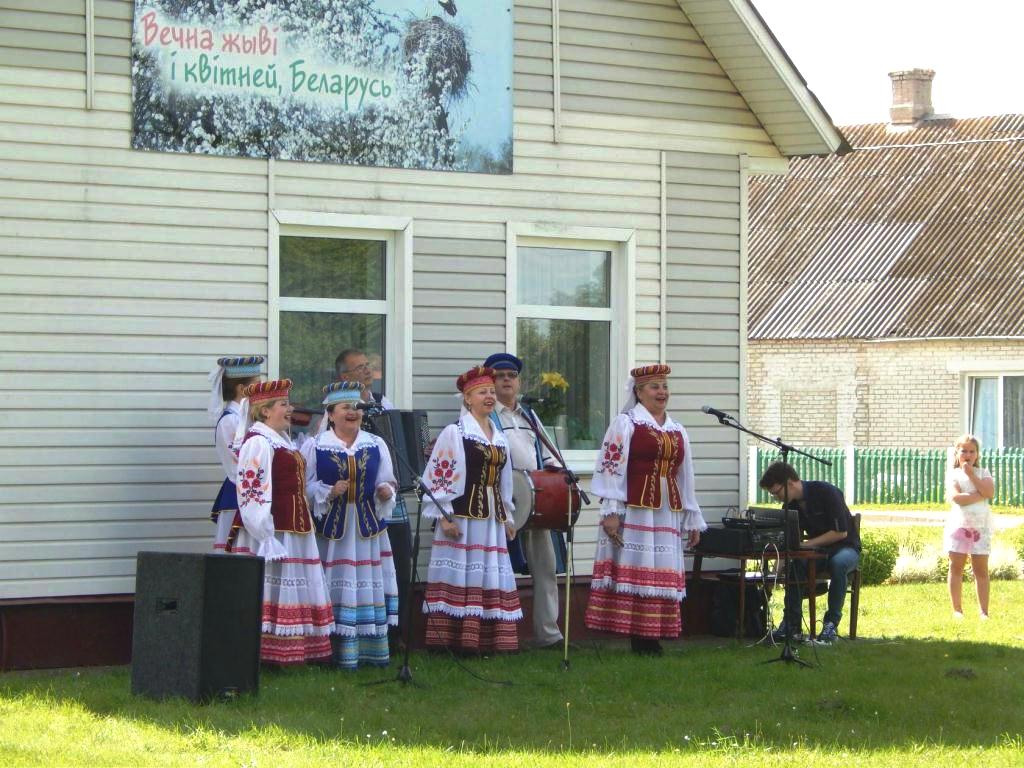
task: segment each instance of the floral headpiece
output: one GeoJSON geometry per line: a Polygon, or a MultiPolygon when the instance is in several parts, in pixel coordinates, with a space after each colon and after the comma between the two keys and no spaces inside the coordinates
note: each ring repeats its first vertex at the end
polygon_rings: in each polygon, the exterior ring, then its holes
{"type": "Polygon", "coordinates": [[[665,379],[671,374],[671,368],[663,364],[654,364],[639,367],[632,369],[630,374],[633,379],[636,386],[640,386],[654,380],[665,379]]]}
{"type": "Polygon", "coordinates": [[[246,388],[245,393],[251,404],[274,399],[283,399],[289,397],[289,392],[292,386],[292,380],[287,379],[253,383],[246,388]]]}
{"type": "Polygon", "coordinates": [[[352,381],[337,381],[323,387],[324,398],[323,403],[326,406],[332,405],[339,402],[357,402],[361,399],[362,387],[360,383],[352,381]]]}
{"type": "Polygon", "coordinates": [[[216,423],[224,409],[224,399],[222,393],[223,379],[245,379],[260,376],[260,368],[265,359],[263,356],[246,356],[244,357],[222,357],[217,360],[217,365],[209,372],[208,381],[210,385],[210,393],[208,405],[208,412],[212,422],[216,423]]]}
{"type": "Polygon", "coordinates": [[[457,387],[460,392],[467,394],[474,389],[484,386],[493,386],[495,373],[494,369],[482,366],[476,366],[458,377],[457,382],[457,387]]]}

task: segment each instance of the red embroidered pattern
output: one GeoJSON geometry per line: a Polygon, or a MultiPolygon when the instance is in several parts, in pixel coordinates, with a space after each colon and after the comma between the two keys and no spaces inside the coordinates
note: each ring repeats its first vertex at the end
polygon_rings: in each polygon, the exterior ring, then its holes
{"type": "Polygon", "coordinates": [[[496,545],[490,546],[479,544],[466,544],[446,539],[438,538],[432,543],[436,547],[448,547],[468,551],[478,551],[489,552],[508,553],[507,546],[496,545]]]}
{"type": "Polygon", "coordinates": [[[518,649],[517,625],[513,622],[485,620],[478,617],[457,618],[440,613],[434,613],[427,616],[426,635],[426,644],[431,647],[453,647],[468,651],[485,652],[512,652],[518,649]]]}
{"type": "Polygon", "coordinates": [[[454,452],[450,450],[441,450],[432,458],[430,477],[431,491],[435,493],[442,492],[450,492],[459,478],[458,463],[454,457],[454,452]]]}
{"type": "Polygon", "coordinates": [[[260,658],[261,662],[276,664],[301,664],[310,661],[326,659],[331,657],[331,645],[329,636],[281,636],[265,633],[261,637],[260,658]]]}
{"type": "Polygon", "coordinates": [[[680,605],[678,601],[662,598],[654,598],[592,589],[585,616],[585,624],[590,629],[649,638],[674,638],[679,636],[682,627],[680,605]]]}
{"type": "Polygon", "coordinates": [[[265,469],[254,464],[253,466],[246,469],[243,474],[238,490],[240,504],[248,502],[262,505],[268,502],[264,494],[266,489],[265,478],[265,469]]]}
{"type": "Polygon", "coordinates": [[[508,612],[514,612],[521,609],[517,591],[504,591],[496,589],[483,589],[479,587],[460,587],[438,582],[428,583],[424,599],[425,603],[434,605],[441,603],[457,608],[464,609],[472,607],[477,607],[486,610],[498,609],[508,612]]]}
{"type": "Polygon", "coordinates": [[[678,538],[682,536],[679,529],[674,527],[654,526],[644,526],[633,523],[623,523],[622,528],[625,529],[656,533],[663,533],[673,535],[678,538]]]}
{"type": "Polygon", "coordinates": [[[599,560],[594,563],[592,574],[593,579],[598,580],[609,578],[616,584],[629,584],[638,586],[681,591],[685,588],[685,575],[678,570],[672,569],[657,569],[646,567],[632,567],[618,564],[611,560],[599,560]]]}
{"type": "Polygon", "coordinates": [[[333,624],[333,616],[330,604],[318,605],[284,605],[265,601],[263,605],[262,620],[264,624],[270,623],[278,627],[325,627],[333,624]]]}
{"type": "Polygon", "coordinates": [[[621,435],[616,435],[612,440],[604,442],[602,447],[603,453],[599,471],[612,475],[622,475],[620,468],[622,464],[623,454],[623,440],[621,435]]]}

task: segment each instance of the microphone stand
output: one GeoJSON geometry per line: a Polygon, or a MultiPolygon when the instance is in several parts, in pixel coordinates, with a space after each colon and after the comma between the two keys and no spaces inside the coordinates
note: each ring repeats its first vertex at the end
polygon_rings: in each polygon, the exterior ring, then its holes
{"type": "MultiPolygon", "coordinates": [[[[781,437],[773,439],[753,431],[745,427],[732,417],[726,414],[711,414],[716,416],[720,424],[726,425],[775,447],[781,452],[783,464],[788,465],[788,457],[791,452],[802,455],[827,466],[831,466],[831,462],[796,448],[783,442],[781,437]]],[[[786,620],[784,609],[783,620],[786,629],[784,642],[781,654],[778,658],[768,660],[762,663],[784,662],[796,664],[801,667],[812,667],[812,663],[799,658],[793,647],[793,629],[790,621],[786,620]]],[[[790,572],[791,563],[789,541],[785,547],[784,568],[786,578],[784,594],[788,595],[792,580],[790,572]]],[[[787,536],[789,531],[788,482],[784,484],[783,501],[783,509],[787,512],[785,516],[787,536]]],[[[739,589],[745,589],[745,574],[741,574],[739,589]]]]}
{"type": "Polygon", "coordinates": [[[562,668],[567,671],[570,667],[568,654],[569,642],[571,586],[573,573],[574,522],[572,514],[573,492],[577,493],[584,504],[589,505],[591,500],[579,485],[579,478],[568,466],[558,447],[550,441],[528,402],[522,410],[537,438],[560,465],[564,480],[570,488],[567,505],[567,534],[565,601],[565,610],[563,640],[564,639],[562,668]]]}
{"type": "MultiPolygon", "coordinates": [[[[421,473],[416,473],[404,455],[396,451],[388,439],[379,433],[372,421],[364,418],[365,430],[381,438],[391,453],[402,465],[409,474],[417,478],[416,492],[418,501],[416,526],[412,546],[412,561],[410,577],[406,589],[405,615],[401,619],[401,631],[404,647],[402,664],[395,678],[374,681],[365,685],[378,685],[393,682],[399,682],[405,684],[415,684],[409,664],[412,631],[411,622],[412,608],[420,547],[423,495],[429,498],[448,522],[453,522],[453,516],[446,512],[427,486],[423,482],[421,473]]],[[[362,409],[366,417],[380,416],[385,410],[378,404],[362,409]]]]}

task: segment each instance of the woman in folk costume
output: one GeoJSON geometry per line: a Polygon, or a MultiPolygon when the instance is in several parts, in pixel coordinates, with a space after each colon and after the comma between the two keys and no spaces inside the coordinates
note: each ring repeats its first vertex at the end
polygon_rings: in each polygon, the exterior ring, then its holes
{"type": "Polygon", "coordinates": [[[210,401],[208,411],[215,424],[215,448],[224,471],[225,477],[211,510],[211,520],[216,524],[214,551],[224,551],[238,507],[236,488],[237,460],[238,446],[234,444],[235,436],[243,411],[244,388],[259,379],[261,366],[264,361],[262,356],[218,358],[217,367],[208,375],[211,386],[210,401]]]}
{"type": "Polygon", "coordinates": [[[249,418],[240,424],[240,431],[244,431],[238,461],[238,494],[240,509],[227,545],[228,551],[259,556],[265,559],[262,619],[261,661],[272,664],[296,664],[329,659],[331,655],[330,635],[333,625],[331,605],[306,496],[304,459],[285,432],[289,425],[293,408],[289,402],[290,379],[252,384],[244,391],[249,400],[249,418]]]}
{"type": "Polygon", "coordinates": [[[389,663],[388,626],[398,624],[398,591],[386,521],[395,505],[397,484],[389,450],[384,440],[361,429],[363,413],[356,407],[361,400],[361,384],[342,380],[324,387],[326,411],[317,438],[306,442],[301,450],[306,461],[307,496],[313,501],[317,540],[328,583],[334,618],[332,640],[334,665],[353,670],[360,664],[385,666],[389,663]]]}
{"type": "Polygon", "coordinates": [[[427,577],[424,611],[427,615],[426,645],[474,653],[518,650],[517,621],[523,617],[506,542],[513,538],[512,470],[506,438],[489,420],[496,402],[493,369],[477,367],[458,377],[457,386],[462,395],[465,412],[455,424],[448,425],[437,438],[422,480],[440,504],[440,510],[429,497],[424,497],[423,516],[437,520],[427,577]]]}
{"type": "Polygon", "coordinates": [[[588,628],[628,635],[635,653],[659,655],[662,651],[659,638],[677,638],[681,631],[680,601],[685,597],[684,548],[698,544],[700,532],[707,528],[695,496],[692,457],[687,432],[665,412],[669,400],[668,365],[651,365],[633,369],[627,384],[629,403],[610,425],[598,455],[592,487],[601,500],[602,519],[585,622],[588,628]]]}

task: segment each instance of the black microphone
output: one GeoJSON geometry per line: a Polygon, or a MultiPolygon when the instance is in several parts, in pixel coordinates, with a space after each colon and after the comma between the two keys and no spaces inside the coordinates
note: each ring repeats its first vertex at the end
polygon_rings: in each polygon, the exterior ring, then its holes
{"type": "Polygon", "coordinates": [[[545,399],[531,396],[527,395],[523,395],[520,399],[521,402],[528,405],[541,404],[545,402],[545,399]]]}
{"type": "Polygon", "coordinates": [[[369,402],[360,400],[355,406],[356,410],[369,411],[382,411],[383,409],[379,403],[373,402],[369,402]]]}
{"type": "Polygon", "coordinates": [[[701,408],[702,413],[712,415],[721,420],[734,420],[732,416],[722,411],[706,405],[701,408]]]}

